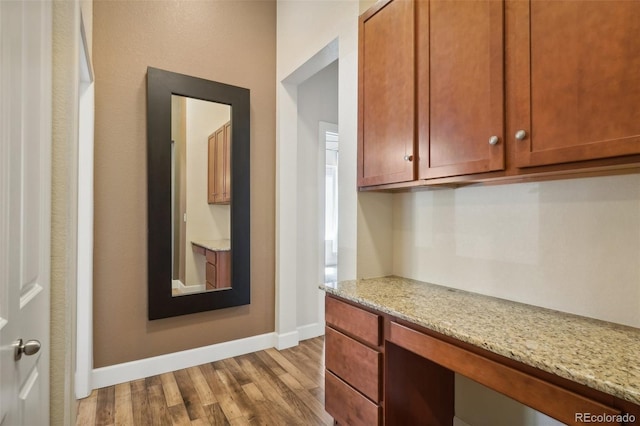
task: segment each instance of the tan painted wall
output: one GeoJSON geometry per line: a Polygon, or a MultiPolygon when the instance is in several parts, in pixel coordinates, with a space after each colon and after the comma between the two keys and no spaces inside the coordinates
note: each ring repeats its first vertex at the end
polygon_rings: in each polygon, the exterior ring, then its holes
{"type": "Polygon", "coordinates": [[[101,367],[274,331],[274,281],[275,135],[276,5],[275,1],[209,2],[172,1],[98,1],[94,4],[93,27],[93,50],[96,81],[94,325],[94,366],[101,367]],[[154,67],[249,88],[251,92],[251,184],[252,270],[251,305],[154,321],[147,321],[146,209],[146,66],[154,67]]]}
{"type": "Polygon", "coordinates": [[[92,23],[92,0],[54,2],[52,6],[52,148],[51,199],[51,301],[50,324],[51,335],[50,348],[50,425],[75,424],[77,407],[74,378],[76,358],[76,304],[77,282],[76,277],[77,239],[77,210],[78,98],[79,60],[81,16],[91,57],[92,23]]]}

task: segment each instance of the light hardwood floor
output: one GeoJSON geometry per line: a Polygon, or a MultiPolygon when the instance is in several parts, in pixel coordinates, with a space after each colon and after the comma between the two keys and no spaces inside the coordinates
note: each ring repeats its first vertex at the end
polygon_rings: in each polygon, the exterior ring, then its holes
{"type": "Polygon", "coordinates": [[[104,388],[94,390],[90,396],[79,402],[77,425],[228,425],[331,425],[334,421],[324,409],[324,341],[323,336],[301,342],[299,346],[280,351],[271,349],[104,388]]]}

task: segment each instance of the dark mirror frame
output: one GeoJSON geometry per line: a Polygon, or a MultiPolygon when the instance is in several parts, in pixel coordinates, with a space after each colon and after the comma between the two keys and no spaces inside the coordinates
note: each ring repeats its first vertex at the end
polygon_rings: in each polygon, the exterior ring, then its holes
{"type": "Polygon", "coordinates": [[[249,304],[250,299],[250,89],[238,87],[154,68],[147,67],[147,156],[148,236],[148,318],[151,320],[249,304]],[[231,256],[231,289],[220,290],[172,297],[171,202],[171,95],[176,95],[230,105],[232,133],[231,146],[231,256]]]}

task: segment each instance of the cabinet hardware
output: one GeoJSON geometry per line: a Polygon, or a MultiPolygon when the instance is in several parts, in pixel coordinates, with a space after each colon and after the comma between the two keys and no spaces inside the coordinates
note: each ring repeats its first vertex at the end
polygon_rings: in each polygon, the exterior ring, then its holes
{"type": "Polygon", "coordinates": [[[515,134],[515,138],[520,141],[524,140],[527,136],[527,132],[524,130],[518,130],[515,134]]]}

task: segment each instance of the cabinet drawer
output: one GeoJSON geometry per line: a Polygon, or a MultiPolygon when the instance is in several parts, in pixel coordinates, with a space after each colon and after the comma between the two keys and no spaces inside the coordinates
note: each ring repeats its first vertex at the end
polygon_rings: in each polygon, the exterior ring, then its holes
{"type": "Polygon", "coordinates": [[[206,253],[206,261],[211,264],[216,265],[216,258],[217,256],[215,251],[207,250],[206,253]]]}
{"type": "Polygon", "coordinates": [[[326,328],[326,359],[325,364],[327,368],[369,398],[375,402],[379,402],[381,394],[380,380],[379,379],[382,354],[330,328],[326,328]]]}
{"type": "Polygon", "coordinates": [[[355,426],[360,425],[366,426],[379,425],[381,417],[381,407],[369,400],[340,379],[330,372],[326,370],[325,377],[325,409],[339,424],[355,426]]]}
{"type": "Polygon", "coordinates": [[[380,346],[380,331],[381,317],[377,315],[340,301],[334,298],[327,296],[325,300],[325,317],[326,323],[357,338],[366,343],[376,346],[380,346]]]}

